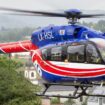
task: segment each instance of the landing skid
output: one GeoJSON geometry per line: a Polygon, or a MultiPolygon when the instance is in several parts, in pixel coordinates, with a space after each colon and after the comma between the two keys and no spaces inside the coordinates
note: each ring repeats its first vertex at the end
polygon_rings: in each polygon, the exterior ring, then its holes
{"type": "MultiPolygon", "coordinates": [[[[83,96],[90,96],[101,97],[105,97],[105,95],[95,94],[90,94],[89,92],[89,88],[92,88],[94,86],[101,86],[101,84],[97,84],[93,83],[89,84],[82,84],[78,83],[68,84],[61,84],[53,83],[49,84],[45,83],[44,86],[45,86],[45,90],[40,94],[35,94],[38,96],[52,97],[66,98],[70,98],[75,99],[79,98],[83,96]],[[52,86],[56,86],[54,85],[59,86],[71,86],[75,87],[75,89],[73,93],[74,94],[64,95],[46,95],[47,90],[52,86]]],[[[105,85],[104,83],[103,85],[105,85]]]]}

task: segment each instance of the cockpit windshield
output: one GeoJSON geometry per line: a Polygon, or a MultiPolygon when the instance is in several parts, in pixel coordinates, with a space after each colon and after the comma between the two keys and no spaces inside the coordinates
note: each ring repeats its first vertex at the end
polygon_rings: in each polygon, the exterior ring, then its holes
{"type": "Polygon", "coordinates": [[[75,42],[68,44],[61,45],[57,45],[52,47],[52,46],[47,48],[47,47],[42,49],[42,58],[45,60],[53,61],[64,62],[82,63],[93,64],[105,64],[105,39],[97,38],[91,38],[89,42],[88,41],[84,43],[85,42],[81,43],[83,42],[75,42]]]}
{"type": "Polygon", "coordinates": [[[105,63],[105,39],[93,39],[92,41],[95,43],[102,57],[102,58],[104,61],[105,63]]]}

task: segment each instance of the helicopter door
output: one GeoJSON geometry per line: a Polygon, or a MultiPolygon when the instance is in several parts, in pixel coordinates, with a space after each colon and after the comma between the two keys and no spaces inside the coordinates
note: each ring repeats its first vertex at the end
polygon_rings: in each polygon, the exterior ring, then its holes
{"type": "Polygon", "coordinates": [[[86,47],[86,62],[88,63],[97,64],[101,64],[102,62],[102,60],[97,49],[96,49],[95,45],[91,44],[88,44],[86,47]]]}

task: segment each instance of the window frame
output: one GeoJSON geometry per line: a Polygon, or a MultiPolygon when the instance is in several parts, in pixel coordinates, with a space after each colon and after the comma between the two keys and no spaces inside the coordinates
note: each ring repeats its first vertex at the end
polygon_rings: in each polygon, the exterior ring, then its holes
{"type": "Polygon", "coordinates": [[[42,50],[41,48],[41,55],[42,59],[46,61],[47,59],[48,58],[44,58],[44,56],[42,52],[43,50],[47,50],[47,54],[48,53],[48,49],[47,48],[43,48],[42,50]]]}

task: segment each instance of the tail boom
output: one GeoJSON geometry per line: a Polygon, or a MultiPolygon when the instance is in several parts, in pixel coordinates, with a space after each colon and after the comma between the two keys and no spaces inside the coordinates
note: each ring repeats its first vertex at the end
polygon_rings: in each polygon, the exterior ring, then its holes
{"type": "Polygon", "coordinates": [[[21,41],[17,42],[5,43],[1,43],[0,46],[0,53],[11,53],[24,52],[29,52],[29,51],[37,49],[37,47],[30,42],[32,41],[27,40],[29,41],[21,41]]]}

